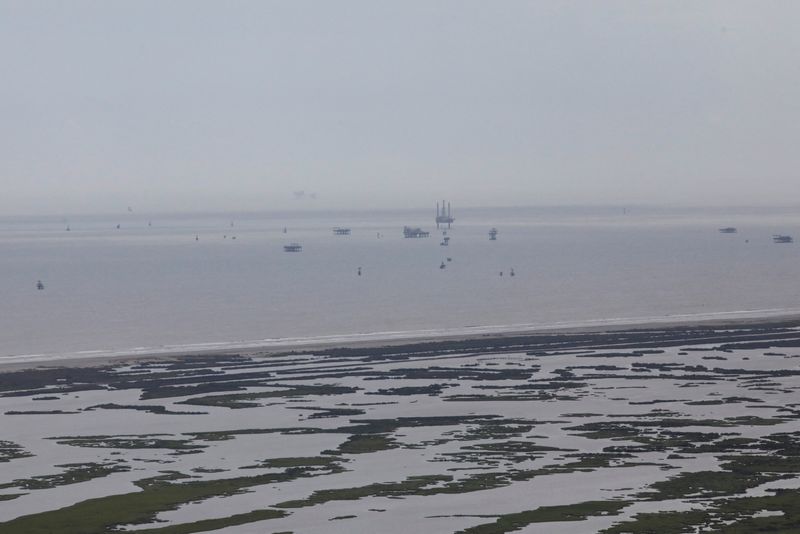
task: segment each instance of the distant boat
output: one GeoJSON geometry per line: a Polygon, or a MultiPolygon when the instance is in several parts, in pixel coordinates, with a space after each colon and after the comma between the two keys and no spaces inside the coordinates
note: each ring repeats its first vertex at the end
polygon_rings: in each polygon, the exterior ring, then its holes
{"type": "Polygon", "coordinates": [[[792,236],[786,235],[774,235],[772,236],[774,244],[775,243],[793,243],[793,239],[792,236]]]}
{"type": "Polygon", "coordinates": [[[334,235],[351,235],[351,230],[350,228],[340,227],[334,227],[333,230],[334,235]]]}
{"type": "Polygon", "coordinates": [[[723,228],[719,228],[718,232],[728,234],[737,233],[737,228],[733,227],[725,227],[723,228]]]}
{"type": "Polygon", "coordinates": [[[513,268],[511,268],[510,271],[509,275],[513,277],[515,276],[515,273],[513,268]]]}
{"type": "Polygon", "coordinates": [[[298,243],[295,242],[283,246],[285,252],[298,252],[302,251],[302,246],[298,243]]]}
{"type": "Polygon", "coordinates": [[[420,228],[413,228],[408,226],[404,226],[403,232],[405,238],[426,238],[430,236],[430,232],[424,231],[420,228]]]}
{"type": "Polygon", "coordinates": [[[492,228],[489,233],[490,239],[491,240],[496,240],[498,232],[496,228],[492,228]]]}
{"type": "Polygon", "coordinates": [[[445,269],[446,267],[446,265],[444,261],[440,264],[440,269],[445,269]]]}
{"type": "Polygon", "coordinates": [[[442,246],[448,246],[449,244],[450,238],[449,236],[445,236],[440,244],[442,246]]]}
{"type": "Polygon", "coordinates": [[[38,280],[36,286],[37,290],[44,290],[45,287],[42,281],[40,280],[38,280]]]}

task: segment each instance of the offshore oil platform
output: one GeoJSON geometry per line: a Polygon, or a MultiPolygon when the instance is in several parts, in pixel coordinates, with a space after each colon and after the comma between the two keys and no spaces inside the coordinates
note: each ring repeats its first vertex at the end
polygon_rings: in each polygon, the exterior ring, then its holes
{"type": "Polygon", "coordinates": [[[448,202],[445,210],[445,202],[443,199],[441,206],[441,211],[437,201],[436,214],[435,222],[436,220],[437,230],[440,226],[440,224],[447,224],[447,228],[450,228],[452,223],[455,221],[451,214],[451,210],[450,203],[448,202]]]}

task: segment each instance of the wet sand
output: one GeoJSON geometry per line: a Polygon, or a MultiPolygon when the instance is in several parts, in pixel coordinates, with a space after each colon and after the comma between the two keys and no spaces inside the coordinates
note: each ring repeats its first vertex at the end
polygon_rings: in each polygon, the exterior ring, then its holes
{"type": "Polygon", "coordinates": [[[140,533],[216,532],[231,534],[262,532],[456,532],[467,534],[510,532],[677,532],[701,526],[710,533],[800,530],[800,362],[800,319],[774,319],[657,324],[597,329],[586,328],[423,341],[310,347],[292,351],[235,351],[59,361],[35,368],[6,368],[0,377],[0,531],[12,534],[57,530],[63,534],[97,534],[134,525],[140,533]]]}
{"type": "Polygon", "coordinates": [[[338,341],[297,343],[292,341],[283,342],[277,341],[263,347],[252,347],[188,351],[182,350],[94,356],[73,356],[45,355],[40,359],[29,361],[0,361],[0,373],[28,369],[69,366],[76,367],[118,365],[140,361],[173,360],[188,356],[207,356],[237,354],[260,356],[290,352],[314,352],[339,348],[346,349],[379,349],[387,347],[411,347],[413,351],[425,346],[448,351],[456,347],[473,347],[475,351],[489,346],[494,349],[519,345],[529,345],[553,336],[563,336],[584,335],[590,344],[593,335],[627,331],[645,333],[652,330],[674,330],[677,335],[682,331],[687,333],[707,329],[719,330],[778,329],[800,327],[800,314],[784,315],[748,316],[736,318],[722,318],[718,317],[705,319],[670,317],[655,321],[651,319],[613,324],[603,324],[565,327],[557,325],[470,335],[458,334],[445,334],[427,337],[397,335],[391,339],[379,339],[353,340],[343,343],[338,341]]]}

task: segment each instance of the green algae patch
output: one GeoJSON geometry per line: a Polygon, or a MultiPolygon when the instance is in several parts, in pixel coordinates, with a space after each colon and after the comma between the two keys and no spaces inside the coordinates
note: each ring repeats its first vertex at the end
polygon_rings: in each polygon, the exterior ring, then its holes
{"type": "Polygon", "coordinates": [[[418,494],[427,487],[438,483],[452,480],[451,476],[431,475],[424,476],[412,476],[401,482],[376,483],[358,487],[323,490],[316,491],[306,499],[287,501],[274,505],[278,508],[298,508],[312,506],[333,501],[341,501],[356,500],[367,497],[393,497],[413,495],[418,494]]]}
{"type": "Polygon", "coordinates": [[[602,531],[603,534],[678,534],[697,531],[697,527],[705,525],[709,522],[710,516],[707,512],[692,510],[688,511],[669,511],[653,513],[641,513],[636,515],[633,520],[620,523],[602,531]]]}
{"type": "Polygon", "coordinates": [[[18,479],[8,483],[0,484],[0,489],[13,488],[17,488],[25,490],[34,490],[54,488],[55,487],[80,483],[98,478],[102,478],[114,473],[130,471],[130,467],[126,465],[115,464],[111,463],[102,464],[94,463],[89,463],[85,464],[67,464],[58,466],[66,469],[61,473],[32,477],[25,479],[18,479]]]}
{"type": "MultiPolygon", "coordinates": [[[[185,504],[204,500],[209,498],[234,495],[256,486],[285,482],[302,478],[334,473],[340,470],[315,471],[293,468],[280,473],[246,477],[200,481],[176,482],[190,477],[173,471],[160,477],[141,480],[136,483],[142,491],[91,499],[59,509],[21,517],[0,524],[0,532],[7,534],[51,534],[55,532],[62,534],[105,534],[122,525],[151,523],[158,513],[174,510],[185,504]]],[[[138,531],[147,533],[170,534],[182,534],[207,530],[212,523],[201,521],[189,524],[138,531]]],[[[286,512],[274,511],[253,511],[257,516],[233,516],[236,521],[252,522],[263,518],[282,517],[286,512]]],[[[222,519],[210,521],[226,521],[222,519]]],[[[221,528],[218,524],[214,529],[221,528]]]]}
{"type": "Polygon", "coordinates": [[[346,460],[329,456],[316,456],[314,457],[287,457],[267,459],[256,465],[242,467],[242,469],[269,468],[289,468],[312,467],[339,468],[341,462],[346,460]]]}
{"type": "Polygon", "coordinates": [[[800,473],[800,457],[794,456],[778,456],[766,455],[752,456],[742,455],[740,456],[724,456],[720,458],[727,461],[721,465],[721,467],[743,476],[750,476],[757,475],[761,473],[800,473]]]}
{"type": "Polygon", "coordinates": [[[785,477],[778,475],[773,475],[753,473],[741,473],[726,471],[700,471],[682,473],[670,479],[653,483],[650,487],[653,491],[639,494],[640,498],[657,501],[700,497],[705,498],[735,495],[765,483],[785,477]]]}
{"type": "Polygon", "coordinates": [[[157,435],[150,436],[91,436],[61,437],[47,438],[54,440],[60,445],[66,445],[78,447],[93,448],[126,449],[165,449],[172,450],[174,454],[192,454],[201,452],[200,450],[208,445],[198,445],[184,439],[166,439],[157,435]]]}
{"type": "Polygon", "coordinates": [[[603,534],[675,534],[700,531],[710,533],[739,534],[750,534],[758,532],[791,533],[800,531],[800,490],[774,490],[774,494],[760,497],[747,497],[716,500],[708,503],[708,508],[703,510],[677,511],[668,511],[653,513],[642,513],[635,515],[633,519],[622,522],[602,531],[603,534]]]}
{"type": "Polygon", "coordinates": [[[135,532],[143,534],[192,534],[202,532],[215,531],[223,528],[243,525],[256,522],[284,517],[288,514],[282,511],[269,509],[264,509],[222,518],[197,521],[190,523],[186,523],[151,529],[136,530],[135,532]]]}
{"type": "Polygon", "coordinates": [[[287,398],[311,396],[325,396],[346,394],[357,392],[358,388],[330,385],[283,385],[275,384],[270,386],[286,388],[273,391],[250,393],[238,393],[223,395],[211,395],[191,398],[177,403],[178,404],[217,407],[225,407],[234,409],[258,407],[262,405],[259,400],[277,398],[287,398]]]}
{"type": "Polygon", "coordinates": [[[27,451],[22,446],[10,441],[0,441],[0,462],[6,462],[16,459],[32,457],[35,456],[27,451]]]}
{"type": "Polygon", "coordinates": [[[572,521],[582,521],[593,516],[615,515],[632,503],[628,501],[588,501],[570,505],[540,507],[532,510],[516,513],[502,515],[497,518],[495,522],[482,524],[460,531],[456,534],[501,534],[515,531],[534,523],[572,521]]]}
{"type": "Polygon", "coordinates": [[[398,447],[397,442],[392,438],[381,434],[375,435],[361,434],[357,434],[351,436],[343,443],[338,447],[337,452],[344,454],[357,454],[370,453],[392,449],[398,447]]]}

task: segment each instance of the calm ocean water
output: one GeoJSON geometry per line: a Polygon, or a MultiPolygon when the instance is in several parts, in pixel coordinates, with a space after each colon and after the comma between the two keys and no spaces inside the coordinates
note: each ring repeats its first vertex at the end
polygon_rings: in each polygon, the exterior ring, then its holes
{"type": "Polygon", "coordinates": [[[124,214],[117,217],[0,218],[0,356],[62,355],[84,351],[119,352],[244,344],[273,339],[418,332],[439,333],[474,327],[512,328],[519,326],[737,312],[771,313],[800,309],[800,244],[773,244],[771,234],[788,233],[800,238],[800,216],[791,210],[676,210],[589,208],[557,209],[457,209],[449,247],[440,246],[441,236],[427,211],[236,214],[197,216],[124,214]],[[403,239],[402,227],[406,224],[433,231],[429,239],[403,239]],[[284,253],[282,246],[295,240],[303,245],[302,253],[284,253]],[[334,236],[333,226],[352,227],[352,236],[334,236]],[[718,226],[738,226],[738,234],[719,234],[718,226]],[[490,241],[487,232],[494,226],[500,231],[497,241],[490,241]],[[41,278],[46,288],[38,292],[34,284],[41,278]]]}

